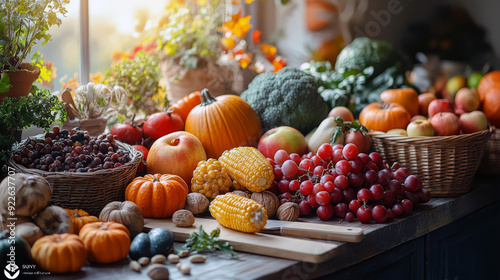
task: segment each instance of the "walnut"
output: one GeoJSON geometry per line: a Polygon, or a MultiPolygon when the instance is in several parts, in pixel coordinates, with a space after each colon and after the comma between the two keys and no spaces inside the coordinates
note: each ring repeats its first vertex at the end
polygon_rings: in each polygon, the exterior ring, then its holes
{"type": "Polygon", "coordinates": [[[231,193],[248,198],[250,198],[250,195],[247,193],[243,191],[237,190],[236,190],[231,193]]]}
{"type": "Polygon", "coordinates": [[[286,202],[279,207],[277,211],[277,215],[279,219],[279,220],[286,221],[293,221],[298,220],[300,213],[299,205],[293,202],[286,202]]]}
{"type": "Polygon", "coordinates": [[[208,208],[210,203],[207,197],[204,195],[200,193],[190,193],[187,195],[186,202],[184,208],[185,209],[189,211],[193,214],[200,214],[205,212],[208,208]]]}
{"type": "Polygon", "coordinates": [[[172,217],[172,220],[177,227],[190,227],[194,224],[195,220],[193,213],[187,210],[182,209],[175,212],[172,217]]]}
{"type": "Polygon", "coordinates": [[[252,193],[251,198],[252,199],[263,205],[267,212],[268,218],[270,218],[274,216],[278,208],[279,204],[279,200],[277,196],[273,193],[269,191],[262,191],[264,192],[256,193],[252,193]]]}

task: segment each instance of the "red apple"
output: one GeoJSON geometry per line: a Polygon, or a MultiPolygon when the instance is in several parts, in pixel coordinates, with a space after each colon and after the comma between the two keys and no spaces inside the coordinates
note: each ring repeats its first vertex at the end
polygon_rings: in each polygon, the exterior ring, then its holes
{"type": "Polygon", "coordinates": [[[199,161],[207,159],[204,148],[200,140],[192,134],[184,131],[178,131],[166,135],[156,140],[151,147],[148,154],[147,163],[147,170],[149,174],[154,174],[158,173],[163,174],[171,174],[180,176],[188,185],[190,185],[193,172],[196,168],[199,161]]]}
{"type": "Polygon", "coordinates": [[[141,172],[141,171],[145,170],[146,167],[144,163],[146,162],[148,154],[148,149],[145,147],[141,145],[134,145],[131,147],[133,147],[139,151],[142,152],[143,156],[143,160],[139,165],[137,169],[137,172],[141,172]]]}
{"type": "Polygon", "coordinates": [[[349,121],[353,122],[354,121],[354,117],[352,113],[347,107],[341,106],[336,106],[338,107],[334,107],[329,113],[327,117],[332,117],[337,118],[335,117],[340,117],[344,120],[342,121],[349,121]]]}
{"type": "Polygon", "coordinates": [[[296,153],[302,156],[307,150],[307,144],[304,135],[300,132],[294,128],[287,126],[281,126],[268,130],[260,139],[258,145],[258,149],[265,157],[274,158],[274,154],[279,150],[282,149],[288,152],[288,154],[292,153],[296,153]]]}
{"type": "Polygon", "coordinates": [[[461,109],[465,112],[471,112],[479,109],[480,105],[480,97],[476,90],[474,89],[466,88],[462,88],[456,93],[455,100],[455,105],[457,109],[461,109]]]}
{"type": "Polygon", "coordinates": [[[407,126],[407,132],[408,136],[412,137],[419,136],[433,136],[434,134],[434,129],[430,121],[426,120],[416,120],[412,122],[407,126]]]}
{"type": "Polygon", "coordinates": [[[413,116],[410,120],[410,122],[417,120],[427,120],[427,118],[425,116],[421,115],[417,115],[413,116]]]}
{"type": "Polygon", "coordinates": [[[431,118],[436,114],[440,112],[453,112],[452,109],[452,107],[450,101],[446,99],[437,99],[432,101],[431,101],[428,108],[428,112],[429,118],[431,118]]]}
{"type": "Polygon", "coordinates": [[[349,131],[346,133],[345,140],[345,144],[352,143],[356,145],[360,153],[368,153],[370,149],[371,143],[371,139],[369,135],[368,134],[364,134],[360,131],[349,131]]]}
{"type": "Polygon", "coordinates": [[[460,121],[460,126],[463,134],[464,133],[471,133],[487,129],[488,125],[487,119],[484,113],[480,111],[473,111],[471,112],[462,114],[459,119],[460,121]]]}
{"type": "Polygon", "coordinates": [[[422,115],[427,116],[428,114],[428,109],[429,105],[432,101],[437,99],[436,95],[433,93],[428,92],[426,93],[422,93],[422,94],[418,96],[419,106],[419,113],[422,115]]]}
{"type": "Polygon", "coordinates": [[[454,135],[459,134],[460,130],[460,124],[459,119],[454,113],[448,112],[440,112],[432,117],[430,121],[435,130],[437,135],[442,136],[454,135]]]}

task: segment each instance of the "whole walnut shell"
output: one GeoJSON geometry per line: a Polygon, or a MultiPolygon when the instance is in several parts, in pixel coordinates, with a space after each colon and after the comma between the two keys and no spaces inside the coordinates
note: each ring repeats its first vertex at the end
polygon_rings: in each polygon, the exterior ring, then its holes
{"type": "Polygon", "coordinates": [[[177,210],[172,216],[172,220],[177,227],[189,227],[193,225],[195,221],[195,219],[192,212],[182,209],[181,210],[177,210]]]}
{"type": "Polygon", "coordinates": [[[250,195],[247,193],[243,191],[237,190],[236,190],[231,193],[248,198],[250,198],[250,195]]]}
{"type": "Polygon", "coordinates": [[[251,199],[252,199],[263,205],[267,212],[268,218],[270,218],[274,216],[278,208],[279,204],[279,200],[277,196],[273,193],[269,191],[262,191],[264,192],[256,193],[252,193],[251,195],[251,199]]]}
{"type": "Polygon", "coordinates": [[[205,212],[208,208],[210,203],[207,197],[204,195],[200,193],[190,193],[187,195],[186,202],[184,208],[185,209],[189,211],[193,214],[200,214],[205,212]]]}
{"type": "Polygon", "coordinates": [[[277,216],[279,220],[286,221],[297,221],[300,215],[300,210],[298,204],[297,204],[293,202],[286,202],[279,207],[277,211],[277,216]]]}

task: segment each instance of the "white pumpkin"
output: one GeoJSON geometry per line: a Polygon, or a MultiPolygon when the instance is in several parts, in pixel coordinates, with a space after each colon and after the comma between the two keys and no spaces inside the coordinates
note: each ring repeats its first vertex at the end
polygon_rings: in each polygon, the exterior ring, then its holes
{"type": "Polygon", "coordinates": [[[0,213],[8,213],[9,206],[13,206],[15,214],[19,216],[32,216],[47,206],[51,198],[51,189],[47,180],[40,176],[21,173],[17,173],[7,177],[0,183],[0,198],[1,202],[0,207],[0,213]]]}

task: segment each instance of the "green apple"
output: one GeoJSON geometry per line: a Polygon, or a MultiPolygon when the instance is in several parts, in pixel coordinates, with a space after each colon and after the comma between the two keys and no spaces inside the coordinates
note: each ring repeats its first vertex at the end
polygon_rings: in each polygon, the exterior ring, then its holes
{"type": "Polygon", "coordinates": [[[426,120],[418,119],[420,120],[415,120],[409,123],[406,130],[408,135],[408,136],[412,137],[423,136],[433,136],[434,134],[434,130],[433,126],[430,121],[426,120]]]}

